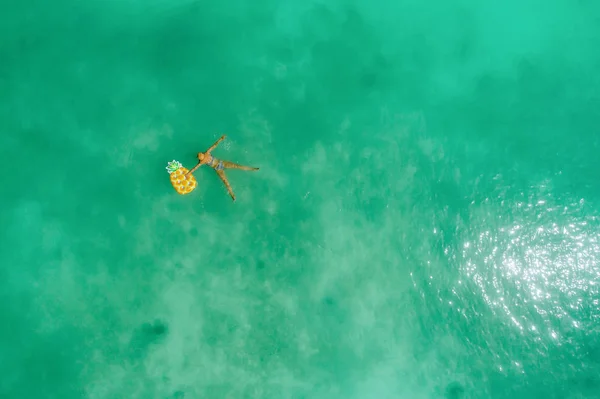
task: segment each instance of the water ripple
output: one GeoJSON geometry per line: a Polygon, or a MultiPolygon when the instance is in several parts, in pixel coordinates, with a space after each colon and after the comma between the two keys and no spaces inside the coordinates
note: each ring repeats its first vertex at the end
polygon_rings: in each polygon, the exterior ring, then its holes
{"type": "Polygon", "coordinates": [[[501,199],[499,203],[488,199],[479,204],[472,203],[470,226],[477,227],[464,236],[457,260],[462,274],[472,281],[489,307],[497,314],[504,315],[511,324],[523,333],[538,334],[560,345],[564,340],[563,335],[592,328],[600,319],[598,300],[600,276],[600,243],[598,217],[589,215],[590,210],[583,199],[563,205],[559,199],[546,194],[541,198],[534,194],[521,201],[501,199]]]}

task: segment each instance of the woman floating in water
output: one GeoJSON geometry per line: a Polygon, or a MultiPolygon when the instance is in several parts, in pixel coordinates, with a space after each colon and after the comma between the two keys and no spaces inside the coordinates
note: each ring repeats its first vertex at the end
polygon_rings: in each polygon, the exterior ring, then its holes
{"type": "Polygon", "coordinates": [[[257,171],[259,168],[244,166],[227,161],[217,159],[210,154],[226,136],[222,135],[206,152],[199,152],[197,155],[199,162],[193,169],[186,173],[186,176],[197,170],[200,166],[205,165],[212,167],[225,185],[234,202],[235,200],[235,196],[231,187],[224,173],[224,169],[237,169],[249,171],[257,171]]]}

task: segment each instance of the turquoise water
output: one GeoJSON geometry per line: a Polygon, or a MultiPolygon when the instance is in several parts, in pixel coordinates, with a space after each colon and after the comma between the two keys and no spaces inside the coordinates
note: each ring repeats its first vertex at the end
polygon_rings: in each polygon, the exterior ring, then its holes
{"type": "Polygon", "coordinates": [[[475,2],[360,1],[296,2],[96,1],[7,1],[0,6],[0,152],[5,165],[1,188],[0,245],[0,398],[162,398],[451,399],[484,398],[600,399],[600,191],[598,184],[600,133],[600,3],[585,1],[475,2]],[[260,167],[260,172],[227,172],[238,200],[233,204],[214,172],[204,167],[195,173],[199,186],[190,196],[178,196],[169,183],[166,163],[175,159],[192,168],[197,151],[203,151],[224,133],[228,137],[213,153],[218,158],[260,167]]]}

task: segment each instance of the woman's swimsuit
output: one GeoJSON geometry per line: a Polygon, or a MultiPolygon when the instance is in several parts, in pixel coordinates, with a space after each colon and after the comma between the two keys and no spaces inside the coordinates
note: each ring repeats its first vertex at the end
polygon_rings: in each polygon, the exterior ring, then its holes
{"type": "Polygon", "coordinates": [[[206,164],[212,167],[216,170],[219,171],[224,169],[223,161],[217,160],[211,155],[209,153],[210,160],[206,164]],[[216,162],[216,166],[215,164],[216,162]]]}

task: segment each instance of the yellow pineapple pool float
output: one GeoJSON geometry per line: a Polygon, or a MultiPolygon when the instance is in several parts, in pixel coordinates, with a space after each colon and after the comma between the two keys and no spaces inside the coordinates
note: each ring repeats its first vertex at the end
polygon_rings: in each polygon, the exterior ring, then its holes
{"type": "Polygon", "coordinates": [[[179,162],[174,160],[169,162],[166,168],[170,176],[170,180],[177,193],[183,195],[191,193],[197,186],[197,182],[194,176],[191,174],[185,175],[189,171],[179,162]]]}

